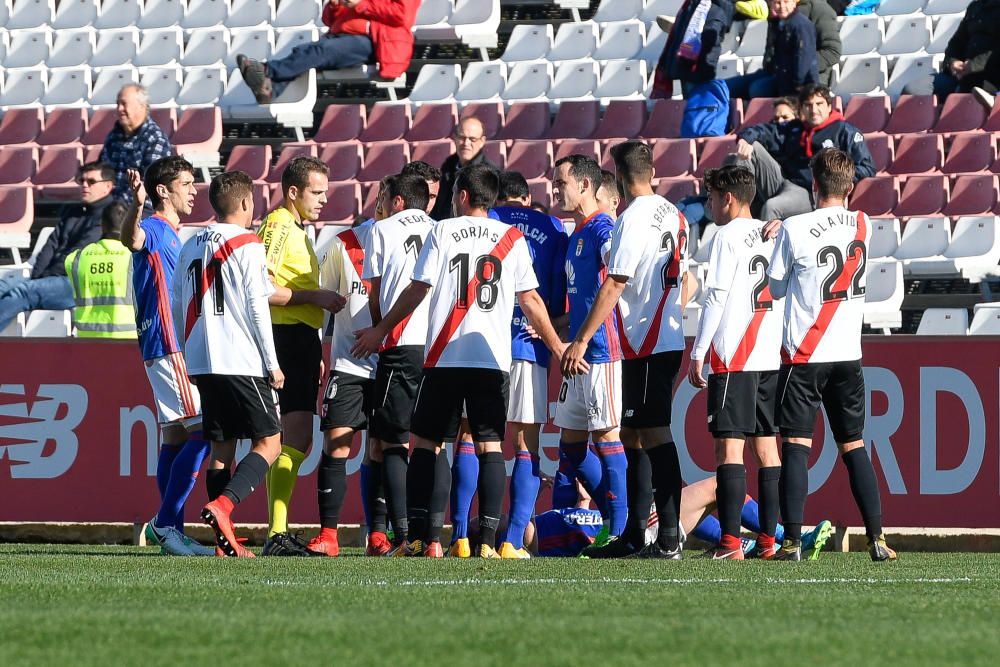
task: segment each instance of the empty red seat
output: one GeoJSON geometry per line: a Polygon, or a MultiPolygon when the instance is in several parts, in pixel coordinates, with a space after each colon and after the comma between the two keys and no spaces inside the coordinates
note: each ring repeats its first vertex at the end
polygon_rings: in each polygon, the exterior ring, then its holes
{"type": "Polygon", "coordinates": [[[327,193],[327,202],[323,207],[317,222],[328,224],[351,224],[362,209],[361,188],[357,182],[332,182],[327,193]]]}
{"type": "Polygon", "coordinates": [[[411,161],[423,161],[435,167],[440,168],[445,160],[454,152],[454,145],[452,141],[448,140],[440,140],[436,141],[427,141],[411,144],[411,161]]]}
{"type": "Polygon", "coordinates": [[[82,108],[65,108],[53,110],[45,117],[45,126],[35,141],[41,146],[80,144],[87,127],[87,111],[82,108]]]}
{"type": "Polygon", "coordinates": [[[271,209],[269,198],[270,192],[270,186],[265,183],[254,183],[253,190],[254,214],[254,220],[258,221],[263,219],[271,209]]]}
{"type": "Polygon", "coordinates": [[[894,209],[894,214],[898,216],[924,216],[940,214],[949,199],[949,183],[946,177],[939,175],[930,176],[913,176],[907,179],[903,186],[898,203],[894,209]]]}
{"type": "Polygon", "coordinates": [[[157,108],[150,111],[150,115],[154,121],[161,128],[168,139],[172,137],[176,129],[177,123],[177,113],[175,109],[171,108],[157,108]]]}
{"type": "Polygon", "coordinates": [[[487,159],[499,168],[505,169],[507,164],[507,149],[506,142],[502,141],[488,141],[483,148],[483,152],[487,159]]]}
{"type": "Polygon", "coordinates": [[[940,135],[932,134],[903,135],[896,143],[894,160],[887,171],[895,175],[932,173],[940,170],[943,162],[943,140],[940,135]]]}
{"type": "Polygon", "coordinates": [[[357,178],[361,181],[378,181],[386,176],[398,174],[406,163],[410,160],[409,148],[407,144],[403,142],[390,141],[373,143],[366,145],[364,165],[360,171],[357,178]]]}
{"type": "Polygon", "coordinates": [[[957,173],[969,173],[987,171],[996,158],[996,148],[994,139],[989,133],[981,132],[970,132],[955,135],[949,149],[942,169],[944,173],[952,174],[957,173]]]}
{"type": "Polygon", "coordinates": [[[9,109],[0,121],[0,146],[11,146],[21,144],[33,144],[42,130],[43,124],[43,114],[40,108],[31,109],[24,108],[20,109],[9,109]]]}
{"type": "Polygon", "coordinates": [[[877,172],[884,172],[893,161],[894,155],[894,148],[891,136],[882,133],[864,134],[865,143],[872,157],[877,172]]]}
{"type": "Polygon", "coordinates": [[[374,105],[369,112],[366,126],[360,136],[360,140],[365,143],[390,141],[401,139],[409,129],[411,122],[411,112],[408,104],[379,104],[374,105]]]}
{"type": "MultiPolygon", "coordinates": [[[[217,153],[221,147],[223,126],[221,109],[217,107],[204,107],[200,108],[189,108],[184,110],[178,121],[177,127],[171,140],[175,150],[179,154],[202,153],[217,153]]],[[[93,115],[90,122],[93,123],[93,115]]]]}
{"type": "Polygon", "coordinates": [[[559,104],[555,118],[546,136],[550,139],[586,139],[591,137],[597,129],[600,121],[600,103],[596,100],[587,100],[583,101],[564,101],[559,104]]]}
{"type": "Polygon", "coordinates": [[[362,215],[368,218],[374,217],[376,203],[380,185],[379,182],[367,183],[363,189],[364,193],[362,211],[362,215]]]}
{"type": "Polygon", "coordinates": [[[57,146],[41,149],[38,167],[32,183],[37,186],[46,185],[70,185],[76,178],[83,159],[82,149],[78,146],[57,146]]]}
{"type": "Polygon", "coordinates": [[[697,180],[692,178],[660,178],[656,188],[656,193],[662,196],[672,203],[676,203],[683,199],[697,194],[699,188],[697,180]]]}
{"type": "Polygon", "coordinates": [[[83,137],[82,142],[85,146],[103,145],[107,136],[117,121],[117,113],[116,109],[103,108],[94,110],[89,119],[87,130],[83,137]]]}
{"type": "Polygon", "coordinates": [[[336,181],[346,181],[355,179],[363,163],[363,149],[361,145],[355,142],[326,143],[320,147],[319,158],[326,163],[330,171],[329,177],[331,182],[336,181]]]}
{"type": "Polygon", "coordinates": [[[685,105],[683,100],[658,99],[653,107],[645,126],[638,136],[645,138],[678,138],[685,105]]]}
{"type": "MultiPolygon", "coordinates": [[[[553,204],[552,190],[551,183],[547,180],[535,180],[529,182],[529,190],[531,201],[540,203],[547,208],[552,208],[553,204]]],[[[561,211],[550,211],[550,214],[558,215],[561,211]]]]}
{"type": "Polygon", "coordinates": [[[0,146],[0,185],[13,185],[29,183],[34,175],[37,162],[37,149],[33,147],[16,146],[0,146]]]}
{"type": "Polygon", "coordinates": [[[663,178],[686,176],[693,174],[696,160],[695,141],[690,139],[659,139],[654,142],[652,148],[654,170],[656,177],[663,178]]]}
{"type": "Polygon", "coordinates": [[[512,104],[507,112],[505,125],[498,132],[495,138],[504,140],[527,139],[538,139],[546,135],[549,128],[549,107],[548,102],[525,102],[512,104]]]}
{"type": "Polygon", "coordinates": [[[210,204],[208,196],[209,188],[209,184],[205,183],[195,183],[196,193],[193,206],[190,215],[186,216],[184,222],[191,225],[205,224],[214,220],[215,214],[210,204]]]}
{"type": "Polygon", "coordinates": [[[280,183],[284,171],[287,165],[292,159],[302,156],[317,157],[317,148],[315,144],[295,144],[283,146],[277,160],[276,164],[271,168],[266,180],[270,183],[280,183]]]}
{"type": "Polygon", "coordinates": [[[934,125],[937,119],[936,102],[934,96],[901,95],[896,102],[884,131],[889,134],[903,134],[929,131],[934,125]]]}
{"type": "Polygon", "coordinates": [[[897,204],[898,194],[896,179],[891,176],[876,176],[863,179],[857,183],[849,199],[849,206],[850,210],[866,212],[869,216],[882,216],[890,214],[897,204]]]}
{"type": "Polygon", "coordinates": [[[983,127],[984,130],[991,133],[1000,132],[1000,96],[997,96],[994,101],[991,111],[983,127]]]}
{"type": "Polygon", "coordinates": [[[455,103],[446,103],[442,104],[424,104],[418,108],[413,118],[412,123],[405,137],[410,142],[440,139],[450,137],[458,120],[457,109],[455,103]]]}
{"type": "Polygon", "coordinates": [[[955,178],[951,190],[951,194],[942,212],[948,216],[980,215],[990,213],[998,203],[998,194],[1000,190],[997,176],[993,174],[965,174],[955,178]]]}
{"type": "Polygon", "coordinates": [[[366,107],[362,104],[336,104],[328,106],[325,110],[319,126],[312,139],[317,143],[352,141],[358,140],[365,128],[367,116],[366,107]]]}
{"type": "Polygon", "coordinates": [[[548,141],[516,140],[508,151],[507,166],[508,170],[520,172],[527,180],[550,177],[552,166],[552,150],[548,141]]]}
{"type": "Polygon", "coordinates": [[[460,118],[476,117],[483,123],[487,138],[494,138],[504,124],[504,108],[502,103],[496,102],[476,102],[467,104],[462,111],[460,118]]]}
{"type": "Polygon", "coordinates": [[[773,102],[775,98],[753,98],[748,101],[745,107],[742,121],[739,127],[741,129],[755,125],[763,124],[771,121],[774,114],[773,102]]]}
{"type": "Polygon", "coordinates": [[[596,130],[590,137],[594,139],[632,138],[638,136],[646,122],[647,118],[646,104],[645,100],[613,100],[608,105],[596,130]]]}
{"type": "Polygon", "coordinates": [[[889,98],[883,94],[876,96],[853,96],[848,103],[845,113],[845,120],[858,128],[864,133],[882,132],[889,120],[890,114],[890,107],[889,98]]]}
{"type": "Polygon", "coordinates": [[[29,233],[34,217],[34,201],[31,187],[7,187],[0,189],[0,232],[17,233],[29,233]]]}
{"type": "Polygon", "coordinates": [[[698,140],[699,144],[696,169],[694,173],[696,177],[701,178],[707,169],[720,167],[727,156],[735,151],[736,145],[736,138],[732,135],[722,137],[710,137],[698,140]]]}
{"type": "Polygon", "coordinates": [[[272,155],[270,145],[238,145],[233,147],[226,164],[226,171],[233,171],[237,170],[245,172],[255,181],[264,179],[269,172],[272,155]]]}
{"type": "Polygon", "coordinates": [[[600,146],[599,142],[591,140],[565,140],[559,144],[558,149],[555,151],[554,162],[566,156],[574,154],[578,154],[593,158],[596,162],[600,160],[600,146]]]}
{"type": "Polygon", "coordinates": [[[973,94],[965,93],[953,93],[946,97],[938,120],[932,130],[938,133],[952,133],[977,130],[983,127],[987,118],[986,111],[973,94]]]}

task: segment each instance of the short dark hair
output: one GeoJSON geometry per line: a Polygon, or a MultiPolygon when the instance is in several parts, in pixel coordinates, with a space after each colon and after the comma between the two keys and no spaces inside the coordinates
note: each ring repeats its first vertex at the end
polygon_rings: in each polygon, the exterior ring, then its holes
{"type": "Polygon", "coordinates": [[[115,169],[110,165],[101,161],[93,161],[91,162],[85,163],[80,167],[79,172],[81,175],[86,172],[91,171],[99,171],[102,180],[110,181],[115,179],[116,175],[115,169]]]}
{"type": "Polygon", "coordinates": [[[808,84],[801,88],[798,95],[799,106],[803,105],[810,99],[815,96],[819,96],[826,100],[829,104],[833,105],[834,96],[830,88],[821,84],[808,84]]]}
{"type": "Polygon", "coordinates": [[[470,207],[475,208],[488,209],[494,206],[498,196],[500,179],[498,172],[487,166],[478,164],[468,166],[460,170],[457,175],[454,187],[454,192],[467,191],[470,207]]]}
{"type": "Polygon", "coordinates": [[[589,180],[594,196],[602,181],[600,165],[591,157],[580,154],[571,154],[556,161],[555,166],[557,168],[563,164],[570,164],[569,172],[574,178],[581,182],[585,179],[589,180]]]}
{"type": "Polygon", "coordinates": [[[799,110],[799,101],[793,97],[789,96],[777,97],[772,102],[772,109],[782,105],[790,107],[796,115],[799,110]]]}
{"type": "Polygon", "coordinates": [[[819,196],[823,198],[836,197],[845,197],[850,193],[854,182],[855,166],[850,156],[844,151],[830,147],[821,151],[813,157],[810,163],[813,179],[817,186],[819,196]]]}
{"type": "Polygon", "coordinates": [[[549,214],[549,207],[539,201],[532,201],[530,204],[530,208],[534,210],[538,211],[547,215],[549,214]]]}
{"type": "Polygon", "coordinates": [[[429,199],[429,189],[425,179],[415,174],[405,174],[401,174],[389,176],[383,179],[381,187],[384,192],[384,204],[387,205],[398,196],[402,198],[406,209],[414,209],[425,210],[429,199]]]}
{"type": "Polygon", "coordinates": [[[704,184],[707,192],[717,192],[721,194],[729,193],[738,201],[744,204],[748,204],[752,202],[756,194],[756,189],[754,176],[750,169],[744,166],[736,165],[729,165],[718,168],[707,170],[704,176],[704,184]]]}
{"type": "Polygon", "coordinates": [[[156,188],[160,185],[167,186],[183,173],[194,174],[194,166],[182,156],[168,156],[159,159],[150,164],[145,173],[143,180],[146,191],[154,208],[158,208],[163,201],[156,192],[156,188]]]}
{"type": "Polygon", "coordinates": [[[530,200],[530,190],[527,181],[520,172],[512,171],[505,171],[500,175],[499,188],[497,199],[499,201],[505,201],[513,199],[530,200]]]}
{"type": "Polygon", "coordinates": [[[411,161],[405,165],[400,173],[402,175],[415,175],[420,177],[427,182],[440,182],[442,175],[440,169],[437,168],[424,161],[411,161]]]}
{"type": "Polygon", "coordinates": [[[646,144],[637,140],[631,140],[613,146],[611,152],[618,175],[623,181],[630,183],[651,180],[653,172],[653,162],[651,148],[646,144]]]}
{"type": "Polygon", "coordinates": [[[209,189],[209,201],[217,216],[221,218],[229,215],[235,212],[239,203],[253,192],[253,182],[249,175],[242,171],[229,171],[216,176],[211,182],[209,189]]]}
{"type": "Polygon", "coordinates": [[[102,236],[106,238],[110,237],[114,238],[118,238],[130,207],[121,201],[114,201],[103,209],[101,217],[102,236]]]}
{"type": "Polygon", "coordinates": [[[282,193],[287,196],[290,187],[295,186],[301,191],[308,187],[310,173],[320,173],[325,176],[329,176],[329,167],[320,159],[310,156],[298,156],[288,162],[281,176],[282,193]]]}
{"type": "Polygon", "coordinates": [[[619,191],[617,181],[613,172],[602,169],[601,172],[601,182],[599,187],[602,187],[620,197],[621,193],[619,191]]]}

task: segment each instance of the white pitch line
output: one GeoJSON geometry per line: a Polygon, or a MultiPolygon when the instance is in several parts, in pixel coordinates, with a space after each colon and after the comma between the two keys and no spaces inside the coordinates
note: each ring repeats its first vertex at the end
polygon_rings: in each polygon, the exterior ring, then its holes
{"type": "MultiPolygon", "coordinates": [[[[746,583],[742,580],[719,578],[712,579],[680,578],[624,578],[620,579],[606,578],[570,579],[545,578],[527,579],[467,579],[448,580],[403,580],[399,581],[379,580],[364,580],[353,582],[335,581],[324,585],[340,587],[346,586],[369,587],[419,587],[541,585],[580,584],[600,585],[617,584],[663,585],[716,584],[746,583]]],[[[896,585],[909,583],[938,584],[970,583],[974,580],[968,577],[946,578],[921,578],[908,579],[850,578],[814,578],[792,579],[762,578],[756,581],[777,585],[785,584],[804,585],[849,584],[855,583],[896,585]]],[[[317,586],[315,581],[294,581],[264,580],[265,585],[274,586],[317,586]]]]}

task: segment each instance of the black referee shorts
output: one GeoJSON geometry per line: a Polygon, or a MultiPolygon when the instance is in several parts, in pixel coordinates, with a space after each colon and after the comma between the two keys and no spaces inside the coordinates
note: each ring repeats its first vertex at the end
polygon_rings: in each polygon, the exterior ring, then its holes
{"type": "Polygon", "coordinates": [[[201,397],[203,430],[206,437],[215,442],[244,438],[257,440],[280,433],[281,427],[276,404],[276,395],[267,378],[210,374],[195,376],[196,384],[201,397]]]}
{"type": "Polygon", "coordinates": [[[834,438],[838,445],[862,439],[865,422],[866,410],[865,386],[861,360],[851,361],[785,365],[781,368],[778,383],[778,423],[782,437],[813,438],[820,403],[825,409],[834,438]]]}
{"type": "Polygon", "coordinates": [[[276,324],[272,326],[275,347],[279,365],[285,377],[284,385],[278,392],[280,403],[280,411],[282,415],[294,412],[309,412],[315,414],[319,389],[322,349],[318,330],[304,324],[276,324]]]}

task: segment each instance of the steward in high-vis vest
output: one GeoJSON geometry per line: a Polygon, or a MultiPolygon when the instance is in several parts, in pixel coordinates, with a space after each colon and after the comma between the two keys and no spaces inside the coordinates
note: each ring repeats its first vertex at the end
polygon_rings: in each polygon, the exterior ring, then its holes
{"type": "Polygon", "coordinates": [[[73,317],[78,338],[137,339],[131,272],[131,251],[119,241],[120,230],[128,210],[124,203],[116,201],[106,207],[102,215],[102,239],[68,255],[65,261],[66,274],[71,284],[76,304],[73,317]]]}

